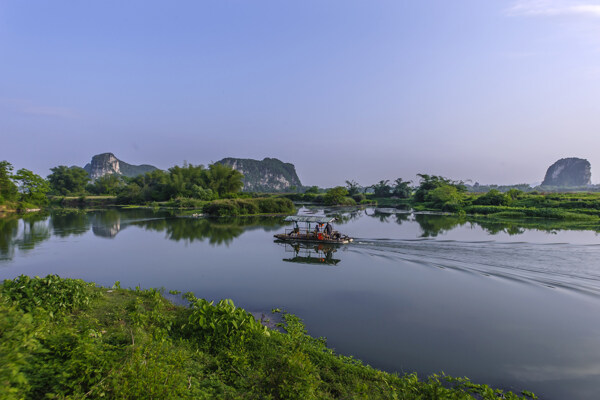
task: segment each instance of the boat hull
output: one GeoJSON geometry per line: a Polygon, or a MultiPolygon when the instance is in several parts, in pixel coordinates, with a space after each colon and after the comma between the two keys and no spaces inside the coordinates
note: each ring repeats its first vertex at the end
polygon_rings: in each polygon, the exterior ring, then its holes
{"type": "Polygon", "coordinates": [[[276,234],[274,237],[280,240],[291,243],[296,242],[318,243],[335,244],[346,244],[352,242],[354,238],[344,237],[337,239],[331,239],[333,238],[327,239],[328,238],[319,239],[315,237],[309,237],[301,235],[276,234]]]}

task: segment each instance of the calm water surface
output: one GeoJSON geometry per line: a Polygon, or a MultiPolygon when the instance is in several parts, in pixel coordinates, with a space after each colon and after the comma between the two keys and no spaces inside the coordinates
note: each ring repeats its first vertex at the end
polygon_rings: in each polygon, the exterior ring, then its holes
{"type": "MultiPolygon", "coordinates": [[[[273,242],[273,234],[284,229],[281,219],[244,218],[227,220],[188,219],[146,210],[57,213],[47,216],[0,218],[0,279],[13,278],[21,274],[41,276],[52,273],[108,285],[120,280],[122,287],[166,287],[209,299],[232,298],[236,304],[254,312],[265,313],[277,306],[303,318],[311,335],[327,337],[329,346],[344,354],[351,354],[376,367],[390,371],[414,372],[424,375],[438,372],[469,377],[474,381],[517,391],[527,388],[548,399],[597,399],[600,395],[600,237],[594,232],[526,229],[514,224],[477,224],[449,216],[404,213],[370,209],[351,212],[335,211],[342,221],[336,227],[357,239],[355,243],[335,249],[298,248],[273,242]]],[[[302,214],[331,212],[301,209],[302,214]]]]}

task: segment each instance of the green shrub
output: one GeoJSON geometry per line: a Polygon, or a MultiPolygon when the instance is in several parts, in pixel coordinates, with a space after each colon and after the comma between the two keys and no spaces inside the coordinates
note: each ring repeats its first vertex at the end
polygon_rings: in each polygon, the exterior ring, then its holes
{"type": "Polygon", "coordinates": [[[445,184],[443,184],[431,190],[425,195],[425,201],[432,204],[433,207],[440,209],[447,203],[460,203],[462,197],[462,193],[458,190],[456,186],[445,184]]]}
{"type": "Polygon", "coordinates": [[[504,206],[508,206],[512,200],[512,197],[506,194],[504,194],[494,188],[485,194],[480,196],[473,201],[473,205],[487,205],[504,206]]]}
{"type": "Polygon", "coordinates": [[[449,212],[457,212],[462,211],[462,207],[460,203],[455,201],[451,201],[443,204],[442,209],[442,211],[449,212]]]}
{"type": "Polygon", "coordinates": [[[295,209],[292,201],[286,198],[260,198],[262,199],[257,199],[259,208],[260,208],[260,213],[294,213],[295,209]]]}
{"type": "Polygon", "coordinates": [[[295,211],[293,203],[290,199],[281,197],[282,198],[259,198],[216,200],[209,203],[204,206],[203,211],[209,215],[214,216],[227,216],[252,215],[261,213],[265,214],[269,213],[273,214],[292,213],[295,211]]]}
{"type": "Polygon", "coordinates": [[[367,199],[367,197],[365,194],[361,193],[354,194],[356,195],[351,196],[354,200],[355,202],[359,203],[367,199]]]}
{"type": "Polygon", "coordinates": [[[324,203],[327,205],[338,205],[342,203],[348,194],[347,189],[341,186],[338,186],[327,191],[324,197],[324,203]]]}
{"type": "Polygon", "coordinates": [[[182,197],[178,197],[167,204],[169,205],[169,206],[181,208],[201,208],[206,203],[205,201],[193,198],[182,197]]]}
{"type": "Polygon", "coordinates": [[[188,295],[187,297],[190,302],[191,311],[187,323],[184,328],[184,333],[187,337],[192,338],[211,350],[218,349],[224,346],[229,347],[235,346],[251,340],[253,335],[258,333],[269,336],[269,332],[266,326],[264,326],[249,313],[242,309],[236,307],[231,299],[220,300],[217,304],[188,295]]]}
{"type": "Polygon", "coordinates": [[[261,212],[258,202],[254,199],[238,199],[235,201],[239,210],[239,215],[250,215],[257,214],[261,212]]]}
{"type": "Polygon", "coordinates": [[[25,275],[21,275],[13,280],[5,280],[0,288],[0,292],[6,298],[12,300],[15,305],[20,309],[29,312],[39,308],[51,313],[63,313],[75,309],[87,307],[95,296],[95,292],[91,289],[96,286],[81,280],[71,279],[63,279],[56,275],[48,275],[44,278],[31,278],[25,275]]]}
{"type": "Polygon", "coordinates": [[[216,200],[209,203],[204,206],[203,211],[207,214],[213,216],[236,216],[240,214],[240,210],[237,204],[234,200],[216,200]]]}

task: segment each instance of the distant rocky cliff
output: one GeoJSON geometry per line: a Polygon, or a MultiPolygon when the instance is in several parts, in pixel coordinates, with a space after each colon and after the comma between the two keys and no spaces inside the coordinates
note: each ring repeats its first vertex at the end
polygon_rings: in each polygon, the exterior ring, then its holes
{"type": "Polygon", "coordinates": [[[93,156],[92,161],[83,168],[89,173],[91,179],[95,180],[104,175],[109,174],[117,174],[129,177],[132,177],[156,170],[157,168],[151,165],[140,165],[138,166],[129,164],[118,159],[111,153],[103,153],[93,156]]]}
{"type": "Polygon", "coordinates": [[[270,192],[277,191],[284,191],[288,190],[293,186],[300,188],[302,185],[297,175],[294,164],[286,163],[274,158],[266,158],[261,161],[252,159],[226,158],[217,162],[233,167],[244,175],[244,191],[270,192]]]}
{"type": "Polygon", "coordinates": [[[557,161],[548,168],[542,186],[552,186],[573,187],[591,185],[591,166],[588,160],[577,158],[565,158],[557,161]]]}

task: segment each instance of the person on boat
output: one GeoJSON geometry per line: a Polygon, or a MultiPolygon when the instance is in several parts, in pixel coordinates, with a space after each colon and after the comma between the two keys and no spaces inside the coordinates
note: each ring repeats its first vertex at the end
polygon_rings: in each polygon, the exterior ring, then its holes
{"type": "Polygon", "coordinates": [[[317,237],[320,231],[318,222],[315,226],[314,234],[316,238],[316,235],[317,237]]]}
{"type": "Polygon", "coordinates": [[[300,232],[300,229],[297,222],[296,222],[293,230],[291,234],[291,236],[298,236],[300,232]]]}
{"type": "Polygon", "coordinates": [[[328,221],[327,225],[326,223],[325,232],[328,237],[331,237],[333,230],[333,229],[330,223],[328,221]]]}

